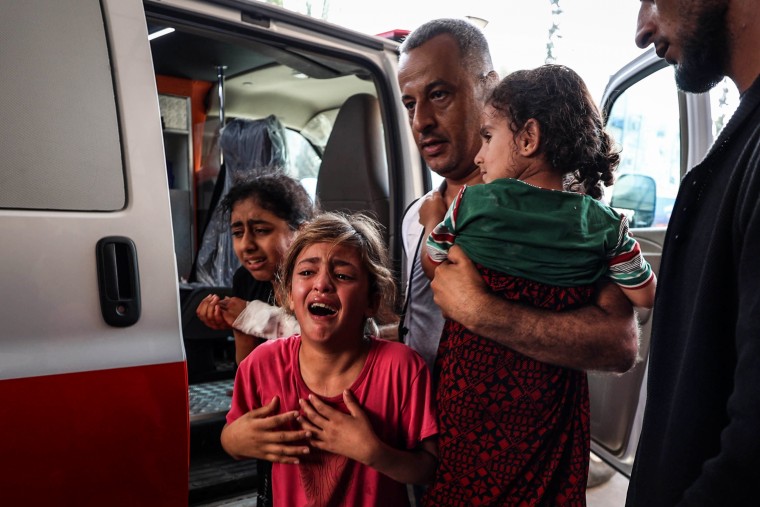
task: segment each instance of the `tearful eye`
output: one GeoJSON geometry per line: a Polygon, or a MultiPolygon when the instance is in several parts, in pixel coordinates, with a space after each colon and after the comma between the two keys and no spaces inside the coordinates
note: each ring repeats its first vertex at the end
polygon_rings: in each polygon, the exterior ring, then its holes
{"type": "Polygon", "coordinates": [[[321,303],[311,303],[308,307],[309,312],[315,315],[320,316],[327,316],[334,315],[337,311],[337,310],[325,304],[321,303]]]}

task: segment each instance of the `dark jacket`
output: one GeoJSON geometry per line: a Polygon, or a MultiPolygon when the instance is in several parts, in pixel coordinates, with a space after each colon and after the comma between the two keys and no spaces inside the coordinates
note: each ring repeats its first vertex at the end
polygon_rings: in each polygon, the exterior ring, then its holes
{"type": "Polygon", "coordinates": [[[647,400],[643,428],[628,494],[627,507],[646,507],[685,505],[706,505],[727,506],[759,505],[760,467],[760,78],[744,94],[738,109],[703,162],[690,171],[682,181],[666,237],[655,304],[649,368],[647,400]]]}

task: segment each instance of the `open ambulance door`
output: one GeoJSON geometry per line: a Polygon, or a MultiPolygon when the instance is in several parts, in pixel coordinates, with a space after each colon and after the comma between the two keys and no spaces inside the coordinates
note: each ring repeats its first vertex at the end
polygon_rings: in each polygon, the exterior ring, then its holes
{"type": "Polygon", "coordinates": [[[188,443],[187,381],[179,321],[178,293],[169,198],[157,98],[143,8],[139,0],[70,0],[65,2],[34,0],[4,3],[0,24],[0,108],[4,115],[0,127],[0,292],[0,505],[187,505],[188,443]]]}

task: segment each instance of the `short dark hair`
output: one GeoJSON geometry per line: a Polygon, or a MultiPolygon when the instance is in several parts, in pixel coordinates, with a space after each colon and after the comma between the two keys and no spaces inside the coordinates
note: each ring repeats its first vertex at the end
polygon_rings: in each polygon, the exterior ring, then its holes
{"type": "Polygon", "coordinates": [[[613,173],[619,162],[619,156],[612,139],[604,129],[604,123],[600,112],[582,78],[570,68],[560,65],[544,65],[534,69],[516,71],[506,76],[492,91],[486,103],[506,117],[511,130],[515,133],[521,132],[528,120],[535,119],[539,124],[541,133],[540,150],[552,167],[570,176],[569,189],[582,192],[598,199],[603,196],[602,184],[609,187],[614,181],[613,173]]]}
{"type": "Polygon", "coordinates": [[[494,70],[488,43],[483,33],[478,27],[463,19],[441,18],[429,21],[418,27],[408,35],[400,47],[400,53],[406,54],[437,36],[446,34],[452,37],[457,43],[463,60],[470,71],[478,78],[483,78],[494,70]]]}
{"type": "Polygon", "coordinates": [[[235,183],[221,202],[222,210],[227,218],[236,204],[247,199],[254,199],[258,205],[286,222],[292,230],[296,230],[305,222],[311,219],[314,213],[314,207],[310,197],[300,182],[280,172],[272,172],[235,183]]]}

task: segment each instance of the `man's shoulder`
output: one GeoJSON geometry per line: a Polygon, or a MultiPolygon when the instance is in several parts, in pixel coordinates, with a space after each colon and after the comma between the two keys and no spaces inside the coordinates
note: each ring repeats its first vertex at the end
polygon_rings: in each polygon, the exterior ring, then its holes
{"type": "Polygon", "coordinates": [[[425,197],[431,194],[435,190],[431,190],[422,196],[412,201],[406,208],[402,216],[402,224],[405,230],[411,224],[418,223],[419,217],[419,210],[425,197]]]}
{"type": "Polygon", "coordinates": [[[402,217],[402,241],[404,250],[409,257],[413,249],[416,245],[415,238],[419,238],[424,229],[419,222],[419,210],[422,204],[423,198],[433,192],[432,189],[430,192],[412,202],[406,209],[402,217]]]}

